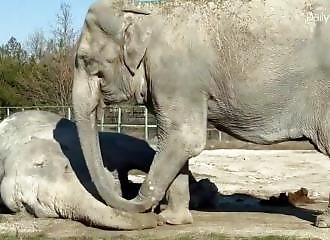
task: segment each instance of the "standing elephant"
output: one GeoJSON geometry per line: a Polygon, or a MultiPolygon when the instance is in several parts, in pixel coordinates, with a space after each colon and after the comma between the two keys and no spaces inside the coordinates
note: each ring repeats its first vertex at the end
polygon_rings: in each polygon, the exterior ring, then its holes
{"type": "MultiPolygon", "coordinates": [[[[240,17],[247,23],[235,30],[235,25],[224,30],[226,18],[212,18],[200,20],[204,15],[193,14],[182,7],[179,14],[171,13],[161,14],[134,9],[122,8],[118,1],[98,0],[89,8],[82,29],[75,57],[74,81],[72,94],[74,111],[83,152],[90,173],[99,193],[108,205],[131,212],[142,212],[152,208],[162,199],[167,190],[179,185],[188,187],[187,165],[190,158],[199,155],[205,146],[207,121],[212,123],[216,128],[240,139],[259,144],[270,144],[299,139],[309,140],[324,154],[330,156],[330,22],[308,17],[320,10],[324,16],[330,15],[329,4],[322,0],[313,0],[310,9],[299,1],[236,1],[234,5],[229,1],[220,1],[231,11],[233,6],[240,3],[245,5],[237,9],[244,9],[250,13],[240,17]],[[114,194],[115,184],[114,177],[104,169],[96,129],[97,112],[105,105],[122,102],[133,98],[138,104],[144,104],[154,112],[157,120],[159,145],[149,172],[136,197],[131,200],[126,200],[114,194]],[[294,16],[283,17],[283,11],[296,11],[294,16]],[[241,42],[242,48],[229,47],[241,42]],[[269,9],[269,14],[261,14],[262,9],[269,9]],[[254,7],[259,2],[260,8],[254,7]]],[[[330,218],[326,213],[318,217],[316,225],[320,227],[330,227],[330,218]]],[[[227,15],[237,22],[243,10],[227,15]]],[[[164,212],[163,217],[171,218],[175,212],[164,212]]],[[[206,13],[211,16],[216,10],[206,13]]]]}

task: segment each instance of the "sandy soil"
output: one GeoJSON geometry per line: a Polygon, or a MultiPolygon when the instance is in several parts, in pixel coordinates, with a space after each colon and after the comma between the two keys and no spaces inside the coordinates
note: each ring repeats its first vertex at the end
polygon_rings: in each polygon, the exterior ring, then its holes
{"type": "MultiPolygon", "coordinates": [[[[330,159],[314,151],[304,150],[206,150],[199,156],[191,160],[190,166],[192,171],[199,179],[207,177],[216,184],[221,193],[217,199],[217,208],[210,212],[193,211],[194,223],[190,225],[180,226],[161,226],[155,229],[125,232],[101,230],[85,226],[80,223],[66,220],[40,219],[19,216],[1,215],[0,222],[0,233],[24,234],[29,233],[46,235],[52,237],[81,236],[85,235],[96,237],[123,236],[141,238],[145,236],[151,236],[155,238],[160,238],[188,233],[208,233],[213,232],[227,234],[233,236],[283,235],[305,237],[312,237],[324,240],[330,240],[330,229],[318,229],[312,225],[316,214],[316,210],[326,209],[330,188],[330,159]],[[277,207],[261,206],[258,201],[283,192],[299,190],[302,186],[308,189],[310,198],[316,200],[315,204],[302,205],[295,208],[289,207],[277,207]]],[[[135,175],[134,180],[140,180],[143,178],[135,175]]]]}
{"type": "Polygon", "coordinates": [[[326,156],[315,151],[311,150],[241,150],[243,149],[236,150],[224,149],[222,150],[206,150],[199,156],[191,160],[190,164],[192,172],[198,175],[204,175],[208,177],[217,184],[221,192],[225,194],[239,193],[249,193],[254,195],[263,197],[278,193],[282,191],[294,191],[303,186],[308,189],[311,197],[321,199],[328,199],[330,188],[330,159],[326,156]]]}

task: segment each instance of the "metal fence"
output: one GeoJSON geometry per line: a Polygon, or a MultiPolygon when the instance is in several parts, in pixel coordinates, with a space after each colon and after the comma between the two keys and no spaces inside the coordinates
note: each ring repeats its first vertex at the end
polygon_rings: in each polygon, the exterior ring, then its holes
{"type": "MultiPolygon", "coordinates": [[[[119,106],[106,107],[104,112],[99,121],[98,126],[100,131],[111,131],[128,134],[139,138],[143,138],[150,142],[157,142],[157,130],[156,119],[152,114],[148,112],[148,109],[142,106],[131,106],[127,107],[119,106]]],[[[26,107],[21,106],[17,107],[0,107],[0,116],[1,120],[13,113],[21,111],[30,110],[41,110],[53,112],[58,114],[63,117],[74,120],[74,115],[71,106],[38,106],[26,107]]],[[[214,139],[222,141],[224,134],[210,126],[207,130],[208,139],[214,139]]]]}

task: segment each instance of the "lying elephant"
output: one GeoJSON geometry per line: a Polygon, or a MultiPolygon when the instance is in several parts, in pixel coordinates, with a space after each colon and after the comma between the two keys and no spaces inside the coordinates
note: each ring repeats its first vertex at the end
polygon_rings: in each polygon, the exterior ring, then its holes
{"type": "MultiPolygon", "coordinates": [[[[154,214],[138,214],[125,212],[111,208],[96,199],[88,190],[93,191],[91,180],[84,162],[74,124],[53,113],[40,111],[25,111],[13,114],[5,119],[0,124],[0,186],[1,200],[12,212],[27,212],[37,217],[64,218],[78,220],[90,225],[118,229],[139,229],[155,227],[158,220],[154,214]]],[[[118,138],[120,142],[128,139],[118,138]]],[[[132,147],[139,144],[136,140],[132,147]]],[[[114,142],[118,139],[110,136],[114,142]]],[[[120,145],[125,143],[116,143],[120,145]]]]}
{"type": "MultiPolygon", "coordinates": [[[[89,175],[88,170],[83,159],[75,124],[71,121],[49,112],[28,110],[23,112],[14,113],[0,123],[0,186],[1,200],[13,212],[26,212],[38,217],[58,217],[79,220],[100,227],[131,229],[153,227],[155,219],[148,215],[124,213],[110,208],[103,204],[89,175]]],[[[100,132],[99,136],[104,164],[110,172],[115,172],[118,177],[117,189],[126,199],[136,196],[138,189],[136,185],[128,180],[129,170],[136,169],[147,173],[152,162],[155,151],[145,141],[123,134],[108,132],[100,132]]],[[[190,172],[190,184],[194,193],[190,204],[195,208],[199,208],[215,192],[211,184],[204,181],[197,182],[190,172]],[[202,192],[196,192],[195,188],[210,187],[202,192]]],[[[180,199],[180,202],[171,202],[170,195],[166,206],[174,208],[178,212],[188,212],[188,199],[180,199]]],[[[191,218],[185,221],[190,222],[191,218]]]]}
{"type": "MultiPolygon", "coordinates": [[[[218,7],[208,11],[212,4],[197,3],[189,8],[191,3],[166,7],[162,4],[163,10],[147,11],[139,9],[122,7],[125,1],[97,0],[88,10],[81,33],[75,57],[73,92],[73,105],[80,141],[89,171],[98,191],[107,204],[113,207],[133,212],[143,212],[158,204],[168,189],[178,185],[188,187],[187,165],[190,158],[199,155],[205,146],[207,122],[226,133],[243,140],[259,144],[269,144],[300,139],[309,140],[324,154],[330,156],[330,21],[316,21],[313,14],[330,15],[329,4],[326,0],[311,0],[308,6],[300,1],[273,0],[257,1],[216,1],[212,3],[218,7]],[[136,198],[129,200],[124,199],[118,194],[114,194],[115,182],[113,176],[104,170],[95,126],[98,110],[105,105],[131,100],[147,106],[155,115],[158,126],[159,149],[136,198]],[[228,11],[221,18],[216,15],[228,11]]],[[[330,217],[325,214],[318,217],[316,225],[320,227],[330,227],[330,217]]],[[[171,219],[176,212],[168,212],[163,216],[171,219]]]]}

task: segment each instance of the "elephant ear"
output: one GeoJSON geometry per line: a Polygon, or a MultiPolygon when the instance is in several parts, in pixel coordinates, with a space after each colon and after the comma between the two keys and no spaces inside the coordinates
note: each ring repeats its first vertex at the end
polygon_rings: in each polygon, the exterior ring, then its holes
{"type": "Polygon", "coordinates": [[[124,33],[124,61],[126,66],[129,70],[132,75],[135,75],[135,73],[139,66],[145,54],[147,48],[149,44],[151,35],[152,33],[151,28],[145,27],[143,25],[143,29],[139,24],[130,23],[126,29],[124,33]]]}

